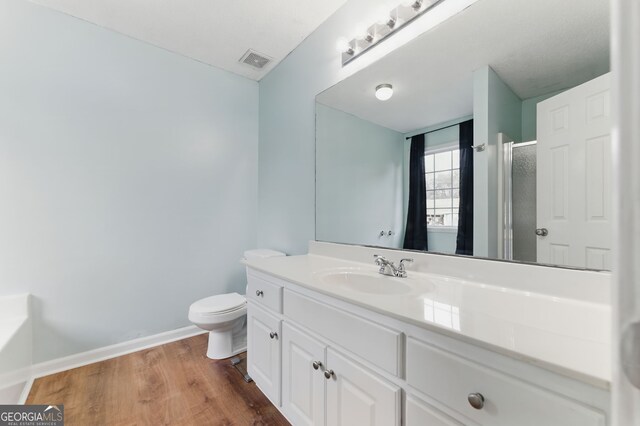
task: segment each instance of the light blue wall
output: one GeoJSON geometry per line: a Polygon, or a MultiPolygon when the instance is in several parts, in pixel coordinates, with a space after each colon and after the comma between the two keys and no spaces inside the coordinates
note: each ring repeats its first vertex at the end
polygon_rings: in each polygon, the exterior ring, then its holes
{"type": "MultiPolygon", "coordinates": [[[[406,41],[406,37],[411,31],[394,36],[378,48],[343,68],[335,48],[337,38],[352,32],[354,24],[361,20],[363,11],[384,5],[384,0],[349,0],[311,34],[264,78],[260,82],[259,206],[258,229],[258,245],[281,250],[291,254],[307,253],[308,241],[315,238],[315,96],[329,87],[361,69],[376,58],[377,54],[406,41]]],[[[419,21],[412,24],[415,29],[419,21]]]]}
{"type": "MultiPolygon", "coordinates": [[[[0,293],[5,294],[29,292],[35,296],[35,362],[54,358],[188,325],[187,312],[190,303],[205,296],[232,291],[244,293],[245,275],[239,261],[244,250],[256,246],[258,139],[258,85],[259,84],[22,0],[0,0],[0,293]]],[[[287,151],[285,162],[297,162],[295,148],[287,151]]],[[[299,213],[312,222],[313,214],[303,207],[299,213]]],[[[308,161],[298,167],[314,169],[308,161]]],[[[312,157],[312,144],[304,149],[312,157]]],[[[285,173],[292,180],[302,179],[285,173]]]]}
{"type": "Polygon", "coordinates": [[[528,99],[522,101],[522,141],[531,141],[537,139],[536,133],[537,121],[537,104],[542,101],[562,92],[563,91],[556,91],[551,93],[528,99]]]}
{"type": "Polygon", "coordinates": [[[457,238],[457,232],[450,230],[442,231],[444,230],[428,230],[428,241],[429,251],[439,253],[455,254],[457,238]]]}
{"type": "Polygon", "coordinates": [[[316,239],[323,241],[364,244],[399,248],[402,244],[404,216],[403,201],[403,134],[377,125],[336,109],[316,103],[316,239]],[[394,234],[380,237],[380,231],[390,231],[394,234]]]}
{"type": "Polygon", "coordinates": [[[521,141],[522,117],[522,102],[490,67],[486,66],[474,71],[474,145],[486,144],[487,150],[474,154],[474,256],[496,257],[498,253],[498,200],[497,196],[498,180],[498,163],[497,146],[499,133],[505,133],[516,141],[521,141]]]}

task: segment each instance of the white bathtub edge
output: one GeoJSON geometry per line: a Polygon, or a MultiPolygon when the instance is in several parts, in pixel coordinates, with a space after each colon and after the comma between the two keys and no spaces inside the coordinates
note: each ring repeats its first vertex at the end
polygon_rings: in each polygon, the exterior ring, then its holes
{"type": "Polygon", "coordinates": [[[17,402],[17,404],[23,405],[25,404],[31,389],[34,381],[34,377],[30,377],[25,383],[23,389],[17,402]]]}

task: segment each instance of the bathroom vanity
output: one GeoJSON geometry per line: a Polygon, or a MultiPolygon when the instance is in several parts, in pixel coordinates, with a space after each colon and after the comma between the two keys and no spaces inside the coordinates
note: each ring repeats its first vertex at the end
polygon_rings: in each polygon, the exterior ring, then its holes
{"type": "Polygon", "coordinates": [[[610,338],[609,273],[554,269],[531,265],[502,263],[483,260],[326,243],[310,242],[309,255],[246,261],[248,280],[248,370],[257,385],[293,424],[400,425],[529,425],[595,426],[609,424],[610,338]],[[402,257],[414,258],[405,279],[380,275],[373,254],[382,255],[396,262],[402,257]],[[564,280],[562,286],[552,285],[558,279],[564,280]]]}

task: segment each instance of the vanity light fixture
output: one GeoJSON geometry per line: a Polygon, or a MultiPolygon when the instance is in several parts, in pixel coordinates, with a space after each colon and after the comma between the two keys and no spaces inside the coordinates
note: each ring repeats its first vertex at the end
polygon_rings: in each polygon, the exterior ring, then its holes
{"type": "Polygon", "coordinates": [[[430,10],[444,0],[405,0],[389,12],[381,14],[377,22],[367,28],[359,28],[356,32],[356,36],[350,41],[344,38],[339,39],[337,45],[338,50],[342,55],[342,65],[344,66],[368,50],[430,10]]]}
{"type": "Polygon", "coordinates": [[[341,38],[337,40],[336,47],[336,48],[340,54],[341,53],[348,55],[353,55],[355,52],[346,38],[341,38]]]}
{"type": "Polygon", "coordinates": [[[407,1],[402,4],[405,6],[409,6],[413,8],[416,12],[419,11],[422,6],[424,2],[423,0],[410,0],[412,1],[407,1]]]}
{"type": "Polygon", "coordinates": [[[376,87],[375,91],[375,95],[377,99],[381,101],[385,101],[391,98],[393,94],[393,86],[390,84],[381,84],[376,87]]]}
{"type": "Polygon", "coordinates": [[[365,25],[361,24],[356,27],[356,38],[359,40],[363,40],[367,42],[368,43],[372,43],[374,39],[374,36],[370,31],[371,28],[367,28],[365,25]]]}

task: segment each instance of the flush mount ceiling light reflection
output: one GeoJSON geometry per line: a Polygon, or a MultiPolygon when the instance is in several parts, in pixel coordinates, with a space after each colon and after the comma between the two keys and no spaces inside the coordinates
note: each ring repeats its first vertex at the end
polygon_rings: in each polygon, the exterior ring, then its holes
{"type": "Polygon", "coordinates": [[[430,10],[445,0],[404,0],[400,4],[389,11],[378,14],[377,22],[368,27],[361,25],[356,28],[355,35],[350,41],[345,38],[339,38],[337,45],[337,49],[342,55],[342,65],[344,66],[368,50],[430,10]]]}
{"type": "Polygon", "coordinates": [[[391,98],[393,94],[393,86],[390,84],[381,84],[377,86],[376,85],[375,94],[376,98],[381,101],[385,101],[391,98]]]}

